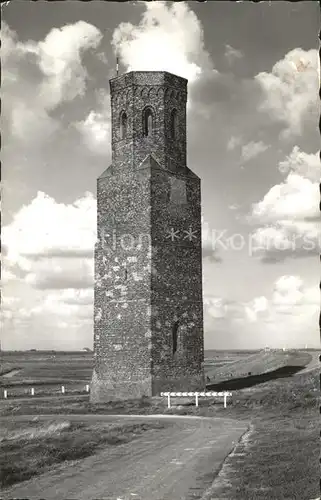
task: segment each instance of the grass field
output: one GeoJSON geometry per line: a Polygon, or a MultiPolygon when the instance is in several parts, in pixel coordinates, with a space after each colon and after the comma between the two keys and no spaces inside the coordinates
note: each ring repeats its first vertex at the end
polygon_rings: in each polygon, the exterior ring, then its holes
{"type": "Polygon", "coordinates": [[[61,385],[65,386],[67,391],[72,392],[85,392],[85,388],[86,384],[90,383],[93,367],[93,354],[89,352],[59,352],[55,353],[38,351],[34,352],[2,352],[0,356],[0,387],[7,389],[10,397],[17,396],[21,396],[30,393],[30,388],[35,387],[35,396],[47,394],[57,394],[61,393],[61,385]]]}
{"type": "Polygon", "coordinates": [[[19,383],[35,383],[36,381],[46,383],[80,382],[87,383],[91,378],[93,366],[93,355],[89,352],[79,352],[75,353],[61,352],[54,353],[38,351],[34,352],[7,352],[5,351],[0,353],[0,366],[1,384],[12,385],[19,383]],[[13,370],[16,370],[13,376],[8,377],[13,370]]]}
{"type": "MultiPolygon", "coordinates": [[[[7,390],[9,397],[19,397],[29,394],[32,386],[35,390],[35,397],[50,394],[54,394],[58,395],[61,391],[61,385],[64,385],[67,393],[85,393],[85,385],[90,383],[93,369],[93,353],[89,352],[51,352],[39,351],[17,352],[4,352],[0,353],[0,387],[7,390]]],[[[216,368],[224,364],[236,361],[247,357],[250,353],[236,352],[231,353],[225,352],[216,352],[210,351],[209,369],[213,369],[213,361],[216,368]]],[[[3,390],[1,390],[0,397],[3,397],[3,390]]]]}
{"type": "Polygon", "coordinates": [[[145,432],[164,427],[165,423],[154,422],[142,423],[125,423],[119,424],[111,423],[87,424],[76,422],[58,422],[53,420],[52,422],[39,422],[31,421],[26,423],[22,426],[21,422],[12,422],[7,424],[0,433],[1,455],[1,463],[0,486],[4,488],[42,473],[51,467],[62,462],[77,460],[87,457],[107,446],[114,446],[128,442],[145,432]]]}
{"type": "MultiPolygon", "coordinates": [[[[90,383],[93,367],[93,352],[49,352],[41,351],[15,352],[5,351],[0,353],[0,387],[5,388],[10,391],[11,396],[16,395],[20,396],[29,392],[31,387],[35,387],[35,394],[42,395],[54,392],[58,394],[63,384],[68,392],[84,392],[86,384],[90,383]]],[[[226,380],[258,375],[276,370],[285,366],[297,363],[297,351],[272,351],[268,352],[260,351],[211,351],[205,351],[205,372],[208,378],[207,383],[217,383],[226,380]]],[[[300,354],[303,365],[307,364],[310,358],[310,354],[306,352],[300,354]]]]}
{"type": "MultiPolygon", "coordinates": [[[[276,369],[267,381],[263,376],[251,385],[249,377],[243,379],[243,385],[233,391],[231,401],[226,409],[213,399],[200,399],[200,405],[197,409],[192,402],[167,409],[165,401],[159,398],[135,400],[128,402],[116,402],[98,405],[90,405],[88,395],[71,398],[67,396],[38,400],[34,399],[1,401],[0,416],[49,414],[113,413],[142,414],[165,413],[228,417],[251,422],[251,431],[226,460],[220,473],[213,485],[210,498],[232,498],[236,500],[254,500],[293,499],[308,500],[319,497],[319,367],[314,367],[309,371],[296,373],[284,371],[280,379],[276,369]],[[249,382],[244,388],[244,380],[249,382]]],[[[11,481],[19,481],[26,474],[42,473],[43,467],[39,463],[46,467],[53,463],[51,456],[61,457],[58,461],[71,458],[63,453],[67,449],[59,444],[71,439],[80,434],[84,430],[71,424],[58,432],[65,439],[55,440],[58,450],[46,453],[47,443],[50,450],[52,445],[52,438],[47,436],[45,431],[41,438],[42,445],[29,448],[28,458],[31,464],[24,473],[23,458],[26,448],[21,446],[21,437],[16,439],[16,448],[11,447],[9,436],[14,432],[26,431],[30,436],[30,429],[19,429],[19,423],[14,429],[5,428],[6,446],[6,461],[15,464],[13,470],[5,469],[6,478],[2,480],[6,484],[11,481]]],[[[97,442],[98,428],[87,427],[85,431],[89,445],[84,453],[95,453],[97,442]]],[[[302,362],[309,362],[308,354],[316,358],[316,353],[296,352],[291,355],[290,367],[296,364],[298,369],[302,368],[302,362]]],[[[241,358],[242,354],[232,352],[228,358],[230,365],[241,358]]],[[[75,445],[75,453],[82,453],[84,442],[80,439],[79,449],[75,445]]],[[[243,358],[247,364],[252,353],[246,353],[243,358]]],[[[107,426],[104,432],[107,437],[111,429],[107,426]]],[[[108,445],[108,440],[98,446],[108,445]]],[[[129,429],[129,440],[132,433],[129,429]]],[[[217,362],[221,361],[217,355],[217,362]]]]}

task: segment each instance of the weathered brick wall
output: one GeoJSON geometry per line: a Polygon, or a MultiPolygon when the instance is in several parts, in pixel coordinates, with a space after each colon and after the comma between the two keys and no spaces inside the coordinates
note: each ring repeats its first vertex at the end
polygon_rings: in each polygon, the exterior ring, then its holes
{"type": "Polygon", "coordinates": [[[153,346],[152,359],[153,387],[155,391],[180,389],[187,390],[204,387],[202,363],[204,359],[203,342],[202,266],[201,249],[201,223],[200,180],[188,175],[184,176],[172,175],[165,172],[152,174],[151,219],[152,243],[152,263],[154,271],[152,275],[152,309],[157,309],[157,316],[153,317],[153,346]],[[179,179],[182,189],[181,195],[164,200],[161,186],[167,186],[173,177],[179,179]],[[173,355],[172,346],[173,323],[178,320],[179,324],[177,352],[173,355]]]}
{"type": "Polygon", "coordinates": [[[97,195],[98,202],[97,241],[95,252],[94,346],[96,375],[99,380],[92,389],[92,400],[98,401],[115,397],[128,397],[128,393],[140,395],[140,391],[151,394],[151,378],[150,367],[151,361],[150,344],[150,286],[149,282],[150,254],[150,190],[149,174],[145,171],[143,176],[128,171],[98,180],[97,195]]]}
{"type": "Polygon", "coordinates": [[[112,130],[112,163],[115,169],[134,168],[140,165],[147,155],[152,153],[161,165],[174,171],[184,168],[186,164],[186,116],[187,84],[186,80],[164,72],[132,72],[114,79],[110,83],[111,92],[112,130]],[[152,138],[143,136],[143,128],[142,111],[148,106],[153,110],[154,120],[154,132],[152,138]],[[169,116],[173,108],[177,109],[179,126],[177,139],[171,139],[169,116]],[[128,131],[126,141],[121,140],[120,134],[119,119],[122,110],[126,111],[128,122],[128,131]]]}
{"type": "Polygon", "coordinates": [[[157,394],[161,390],[203,388],[203,331],[200,180],[186,167],[186,115],[187,81],[165,72],[133,72],[111,80],[112,134],[112,164],[97,181],[97,225],[98,235],[95,253],[94,347],[95,365],[90,400],[95,401],[157,394]],[[147,105],[153,110],[153,135],[144,138],[142,114],[147,105]],[[179,128],[175,140],[170,135],[170,115],[173,108],[177,110],[179,128]],[[127,115],[127,133],[125,139],[121,139],[119,118],[123,110],[127,115]],[[177,351],[173,354],[173,324],[179,320],[177,351]]]}

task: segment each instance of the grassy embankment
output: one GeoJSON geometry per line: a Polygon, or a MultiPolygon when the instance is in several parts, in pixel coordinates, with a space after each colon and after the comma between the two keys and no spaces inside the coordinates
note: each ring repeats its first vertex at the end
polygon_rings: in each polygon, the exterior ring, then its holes
{"type": "Polygon", "coordinates": [[[300,374],[290,377],[272,381],[247,389],[234,392],[234,406],[227,409],[226,415],[233,417],[235,407],[237,418],[248,418],[251,422],[251,430],[238,445],[232,454],[227,458],[220,474],[213,486],[209,498],[227,498],[253,500],[278,500],[282,498],[289,499],[308,500],[319,497],[319,370],[300,374]]]}
{"type": "Polygon", "coordinates": [[[217,364],[211,365],[212,364],[205,365],[206,376],[210,379],[208,382],[215,384],[232,379],[243,378],[252,376],[253,377],[272,372],[276,370],[281,370],[286,367],[298,365],[299,362],[303,367],[311,360],[311,356],[308,352],[292,350],[285,351],[279,350],[271,350],[267,351],[261,351],[250,354],[246,356],[237,358],[228,363],[224,363],[224,365],[217,366],[217,364]]]}

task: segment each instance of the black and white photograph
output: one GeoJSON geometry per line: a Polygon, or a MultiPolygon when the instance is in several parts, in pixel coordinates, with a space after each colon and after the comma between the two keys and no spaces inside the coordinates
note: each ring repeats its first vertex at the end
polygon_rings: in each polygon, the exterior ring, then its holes
{"type": "Polygon", "coordinates": [[[78,1],[12,0],[1,3],[1,171],[1,280],[0,387],[1,499],[90,500],[320,500],[320,265],[321,231],[320,206],[320,72],[319,41],[320,11],[318,2],[261,1],[257,2],[78,1]]]}

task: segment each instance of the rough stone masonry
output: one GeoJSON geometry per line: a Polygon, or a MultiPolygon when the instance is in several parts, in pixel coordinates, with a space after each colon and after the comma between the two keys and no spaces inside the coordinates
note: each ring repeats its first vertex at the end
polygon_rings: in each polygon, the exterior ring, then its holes
{"type": "Polygon", "coordinates": [[[201,203],[200,180],[186,165],[186,122],[187,80],[166,72],[143,71],[127,73],[110,80],[112,135],[112,163],[97,180],[97,241],[95,249],[94,344],[94,368],[91,386],[91,401],[96,402],[158,395],[161,391],[205,389],[204,372],[201,224],[201,203]]]}

